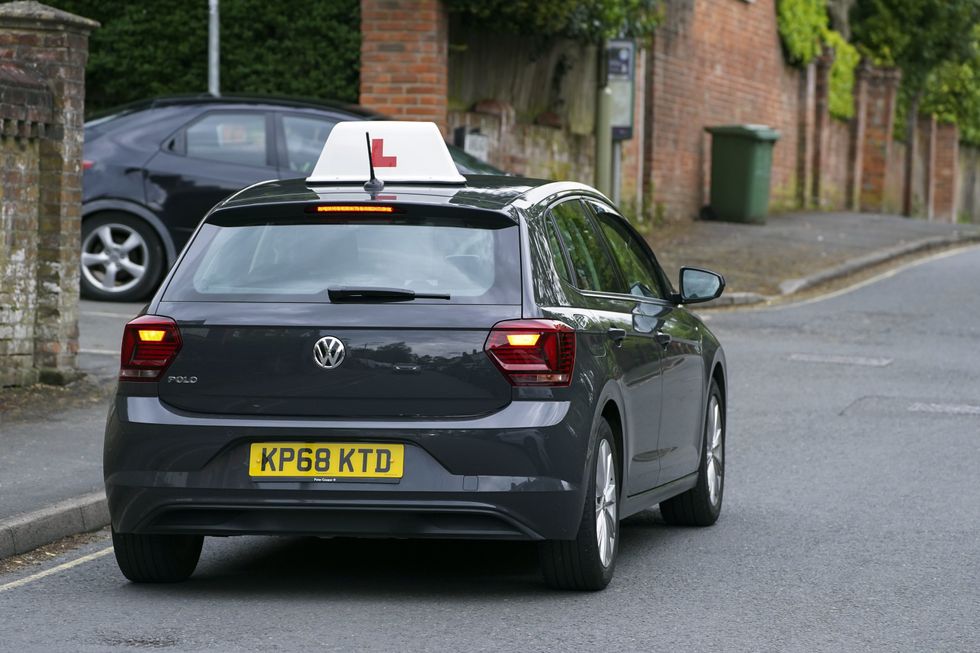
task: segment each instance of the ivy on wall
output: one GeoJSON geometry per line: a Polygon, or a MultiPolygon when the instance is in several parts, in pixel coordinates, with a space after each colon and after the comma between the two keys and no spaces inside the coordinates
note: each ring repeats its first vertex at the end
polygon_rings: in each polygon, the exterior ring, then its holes
{"type": "Polygon", "coordinates": [[[826,0],[779,0],[777,4],[778,28],[789,63],[804,67],[823,53],[825,47],[833,49],[835,57],[830,71],[829,90],[829,111],[833,117],[844,120],[851,118],[854,113],[853,88],[856,68],[860,61],[860,53],[838,32],[829,28],[826,0]]]}
{"type": "Polygon", "coordinates": [[[660,0],[443,0],[448,12],[458,15],[465,22],[497,30],[547,39],[561,37],[588,43],[598,43],[605,39],[621,37],[633,37],[642,38],[651,35],[661,19],[660,0]]]}
{"type": "MultiPolygon", "coordinates": [[[[292,0],[287,11],[281,5],[260,0],[237,0],[221,3],[221,92],[283,95],[356,102],[358,98],[360,50],[360,0],[292,0]]],[[[90,54],[86,72],[86,113],[91,114],[123,103],[163,95],[207,92],[207,58],[208,8],[205,0],[156,0],[147,3],[128,0],[49,0],[55,7],[99,21],[103,25],[90,36],[90,54]]]]}

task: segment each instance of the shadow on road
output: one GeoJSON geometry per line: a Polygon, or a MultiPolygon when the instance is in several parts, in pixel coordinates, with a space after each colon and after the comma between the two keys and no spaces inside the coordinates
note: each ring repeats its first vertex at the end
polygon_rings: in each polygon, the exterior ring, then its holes
{"type": "MultiPolygon", "coordinates": [[[[129,585],[128,591],[156,593],[162,589],[189,597],[200,598],[204,595],[226,595],[287,594],[292,598],[338,593],[345,596],[410,595],[418,597],[491,597],[551,595],[538,571],[536,543],[525,542],[450,540],[401,540],[385,539],[244,537],[240,538],[207,538],[199,569],[190,580],[180,585],[161,586],[129,585]]],[[[637,559],[665,546],[673,530],[664,524],[658,512],[648,511],[623,521],[619,567],[646,566],[650,561],[637,559]]]]}

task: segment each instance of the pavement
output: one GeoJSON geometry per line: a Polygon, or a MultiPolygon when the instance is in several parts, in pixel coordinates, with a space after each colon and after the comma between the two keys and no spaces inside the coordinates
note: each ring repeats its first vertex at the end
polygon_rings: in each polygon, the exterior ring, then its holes
{"type": "Polygon", "coordinates": [[[0,568],[0,649],[23,651],[111,651],[127,648],[180,650],[539,651],[649,650],[732,651],[980,651],[980,565],[980,492],[975,477],[980,464],[980,309],[976,285],[980,275],[980,246],[938,255],[847,292],[774,307],[710,312],[707,323],[725,345],[730,368],[724,508],[717,525],[707,529],[668,527],[654,509],[624,521],[616,578],[604,593],[576,593],[547,591],[536,570],[534,547],[525,543],[281,538],[207,538],[199,569],[189,581],[178,585],[134,586],[116,570],[108,534],[102,531],[65,550],[45,551],[0,568]]]}
{"type": "MultiPolygon", "coordinates": [[[[26,408],[10,409],[0,390],[0,447],[5,452],[0,461],[0,558],[27,551],[59,538],[100,527],[108,522],[102,490],[101,459],[102,434],[107,407],[107,396],[118,368],[118,354],[123,324],[140,310],[142,305],[81,301],[79,365],[88,376],[84,383],[69,387],[63,392],[86,394],[73,403],[43,394],[26,408]]],[[[893,216],[837,213],[775,215],[764,225],[698,221],[654,229],[650,239],[664,267],[675,276],[680,264],[707,267],[726,275],[729,287],[719,304],[765,302],[776,296],[787,297],[818,284],[915,252],[961,243],[980,241],[980,226],[943,224],[893,216]]]]}

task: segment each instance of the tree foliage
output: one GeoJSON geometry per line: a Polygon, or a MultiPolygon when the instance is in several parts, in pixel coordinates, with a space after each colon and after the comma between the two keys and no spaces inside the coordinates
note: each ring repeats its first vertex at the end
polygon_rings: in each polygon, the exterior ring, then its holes
{"type": "Polygon", "coordinates": [[[822,53],[824,41],[824,36],[830,28],[825,0],[779,0],[777,7],[778,29],[790,63],[806,65],[822,53]]]}
{"type": "Polygon", "coordinates": [[[856,68],[860,61],[860,53],[837,31],[830,29],[827,0],[779,0],[777,7],[778,28],[789,62],[799,65],[807,65],[829,47],[834,51],[834,60],[830,71],[829,90],[829,109],[832,116],[845,120],[851,118],[854,112],[853,89],[856,68]]]}
{"type": "Polygon", "coordinates": [[[850,119],[854,114],[854,101],[853,92],[855,80],[855,72],[861,58],[860,54],[854,46],[847,42],[839,32],[830,29],[825,35],[826,43],[834,52],[834,60],[830,70],[829,91],[829,111],[832,116],[844,120],[850,119]]]}
{"type": "Polygon", "coordinates": [[[965,137],[971,140],[980,137],[980,54],[980,33],[977,26],[980,21],[980,0],[858,0],[851,16],[855,39],[862,51],[878,63],[898,66],[902,71],[902,113],[908,116],[918,111],[934,113],[941,119],[959,123],[965,137]]]}
{"type": "MultiPolygon", "coordinates": [[[[220,5],[221,65],[221,92],[289,95],[356,102],[358,95],[360,49],[359,0],[291,0],[288,11],[278,4],[255,0],[226,0],[220,5]]],[[[207,92],[207,64],[208,4],[203,0],[155,0],[151,2],[133,2],[129,0],[52,0],[58,8],[100,21],[102,27],[92,32],[87,70],[86,111],[90,113],[138,99],[169,94],[207,92]]]]}
{"type": "Polygon", "coordinates": [[[648,37],[660,21],[659,0],[443,0],[449,12],[459,15],[464,21],[502,31],[531,35],[543,38],[563,37],[584,42],[597,43],[605,39],[621,37],[648,37]]]}

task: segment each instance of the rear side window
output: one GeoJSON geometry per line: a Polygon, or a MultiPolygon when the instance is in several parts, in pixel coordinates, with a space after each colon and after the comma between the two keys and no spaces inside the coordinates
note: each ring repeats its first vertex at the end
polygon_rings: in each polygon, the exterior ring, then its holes
{"type": "Polygon", "coordinates": [[[613,254],[625,278],[629,293],[640,297],[662,299],[656,270],[641,242],[622,224],[621,219],[614,215],[603,211],[601,207],[593,205],[597,212],[597,219],[613,254]]]}
{"type": "Polygon", "coordinates": [[[266,118],[264,113],[222,113],[208,114],[186,129],[186,155],[189,157],[244,165],[267,166],[267,149],[266,118]]]}
{"type": "Polygon", "coordinates": [[[521,304],[519,237],[517,225],[500,228],[440,224],[436,219],[401,223],[367,223],[360,221],[273,222],[235,226],[204,224],[164,294],[164,301],[224,301],[329,302],[327,291],[331,288],[399,289],[429,294],[449,294],[450,300],[417,298],[416,303],[521,304]]]}
{"type": "Polygon", "coordinates": [[[603,244],[600,236],[582,204],[577,199],[563,203],[553,208],[551,212],[573,268],[577,287],[583,290],[620,293],[625,291],[616,269],[603,244]]]}

